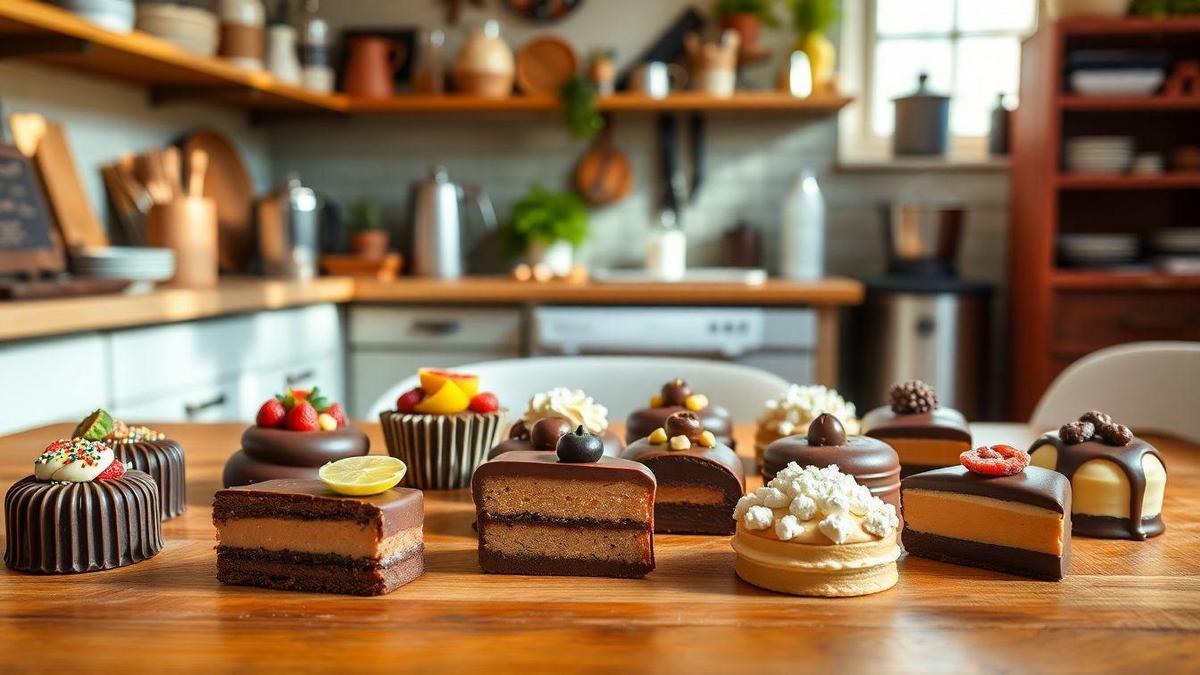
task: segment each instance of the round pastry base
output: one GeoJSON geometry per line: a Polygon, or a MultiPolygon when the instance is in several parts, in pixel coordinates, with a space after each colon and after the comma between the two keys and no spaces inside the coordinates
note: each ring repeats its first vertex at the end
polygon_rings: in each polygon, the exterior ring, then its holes
{"type": "Polygon", "coordinates": [[[739,553],[735,565],[735,570],[738,576],[748,583],[771,591],[801,596],[828,597],[850,597],[866,595],[884,591],[894,586],[898,580],[898,570],[895,562],[877,566],[846,570],[809,570],[787,569],[754,561],[739,553]]]}
{"type": "Polygon", "coordinates": [[[318,478],[319,467],[300,467],[269,463],[257,459],[242,450],[238,450],[227,461],[223,474],[223,486],[227,488],[243,486],[274,479],[313,480],[318,478]]]}

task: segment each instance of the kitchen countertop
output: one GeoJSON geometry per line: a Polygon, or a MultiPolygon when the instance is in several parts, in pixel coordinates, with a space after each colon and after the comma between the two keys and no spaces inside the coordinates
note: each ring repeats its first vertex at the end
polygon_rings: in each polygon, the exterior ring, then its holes
{"type": "Polygon", "coordinates": [[[63,334],[195,320],[224,315],[322,303],[477,304],[552,304],[813,306],[824,310],[861,303],[863,292],[861,283],[847,278],[831,278],[814,283],[771,280],[760,286],[726,283],[548,283],[518,282],[506,277],[469,277],[455,282],[406,278],[391,282],[335,277],[323,277],[308,283],[250,278],[227,278],[212,290],[162,289],[139,295],[120,294],[0,303],[0,341],[36,338],[63,334]]]}
{"type": "MultiPolygon", "coordinates": [[[[797,598],[759,590],[737,579],[728,537],[656,535],[657,570],[640,580],[484,575],[478,569],[472,507],[467,490],[425,493],[426,573],[387,596],[364,598],[220,586],[216,580],[211,504],[222,466],[244,429],[240,424],[158,426],[186,448],[188,513],[163,525],[166,547],[149,561],[116,570],[78,575],[28,575],[0,568],[0,652],[9,671],[139,672],[149,667],[166,672],[578,672],[1097,672],[1194,672],[1200,668],[1200,563],[1196,538],[1200,509],[1200,448],[1187,442],[1156,441],[1171,474],[1164,510],[1166,534],[1144,542],[1075,538],[1069,576],[1057,584],[911,557],[901,559],[898,586],[873,596],[839,599],[797,598]]],[[[37,451],[73,427],[62,424],[0,438],[0,485],[5,487],[28,473],[37,451]]],[[[972,425],[978,437],[1025,439],[1031,432],[1022,425],[972,425]]],[[[384,449],[378,423],[364,425],[376,454],[384,449]]],[[[754,428],[740,424],[735,433],[749,452],[754,428]]]]}

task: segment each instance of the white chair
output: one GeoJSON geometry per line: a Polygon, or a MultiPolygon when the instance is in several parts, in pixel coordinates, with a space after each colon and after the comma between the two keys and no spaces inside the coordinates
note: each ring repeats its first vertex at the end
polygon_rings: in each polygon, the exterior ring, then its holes
{"type": "Polygon", "coordinates": [[[1073,363],[1057,377],[1043,395],[1031,417],[1030,424],[1036,430],[1054,429],[1090,410],[1104,411],[1135,431],[1157,431],[1200,444],[1200,342],[1141,342],[1106,348],[1088,355],[1073,363]]]}
{"type": "MultiPolygon", "coordinates": [[[[736,422],[747,423],[754,421],[761,412],[765,401],[783,391],[790,383],[775,375],[752,367],[717,361],[691,359],[608,356],[581,356],[577,357],[545,357],[493,361],[462,365],[452,369],[477,374],[481,379],[481,387],[496,394],[502,404],[509,408],[511,416],[520,415],[532,394],[562,386],[581,389],[609,409],[609,422],[622,423],[632,410],[646,406],[651,395],[658,392],[663,383],[677,377],[684,379],[695,392],[707,395],[713,402],[726,407],[736,422]]],[[[393,409],[400,394],[418,385],[418,378],[414,375],[396,385],[371,406],[368,419],[375,419],[381,411],[393,409]]]]}

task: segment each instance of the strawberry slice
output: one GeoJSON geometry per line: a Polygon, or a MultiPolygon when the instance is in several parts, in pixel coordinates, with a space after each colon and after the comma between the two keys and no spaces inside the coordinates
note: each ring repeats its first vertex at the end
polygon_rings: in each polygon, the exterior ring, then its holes
{"type": "Polygon", "coordinates": [[[120,460],[115,458],[97,477],[96,480],[114,480],[119,478],[126,473],[126,469],[125,464],[120,460]]]}

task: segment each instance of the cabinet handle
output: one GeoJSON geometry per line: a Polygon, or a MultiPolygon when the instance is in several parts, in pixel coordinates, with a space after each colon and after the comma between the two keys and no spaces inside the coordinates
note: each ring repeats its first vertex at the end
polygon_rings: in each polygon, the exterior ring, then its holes
{"type": "Polygon", "coordinates": [[[316,375],[313,369],[307,369],[294,373],[285,374],[285,378],[286,386],[290,388],[305,381],[310,380],[316,375]]]}
{"type": "Polygon", "coordinates": [[[460,332],[462,328],[460,320],[425,320],[423,321],[415,321],[411,324],[413,332],[442,336],[456,334],[460,332]]]}
{"type": "Polygon", "coordinates": [[[226,395],[222,393],[209,400],[195,403],[185,403],[184,408],[186,416],[190,418],[208,409],[221,406],[226,402],[226,395]]]}

